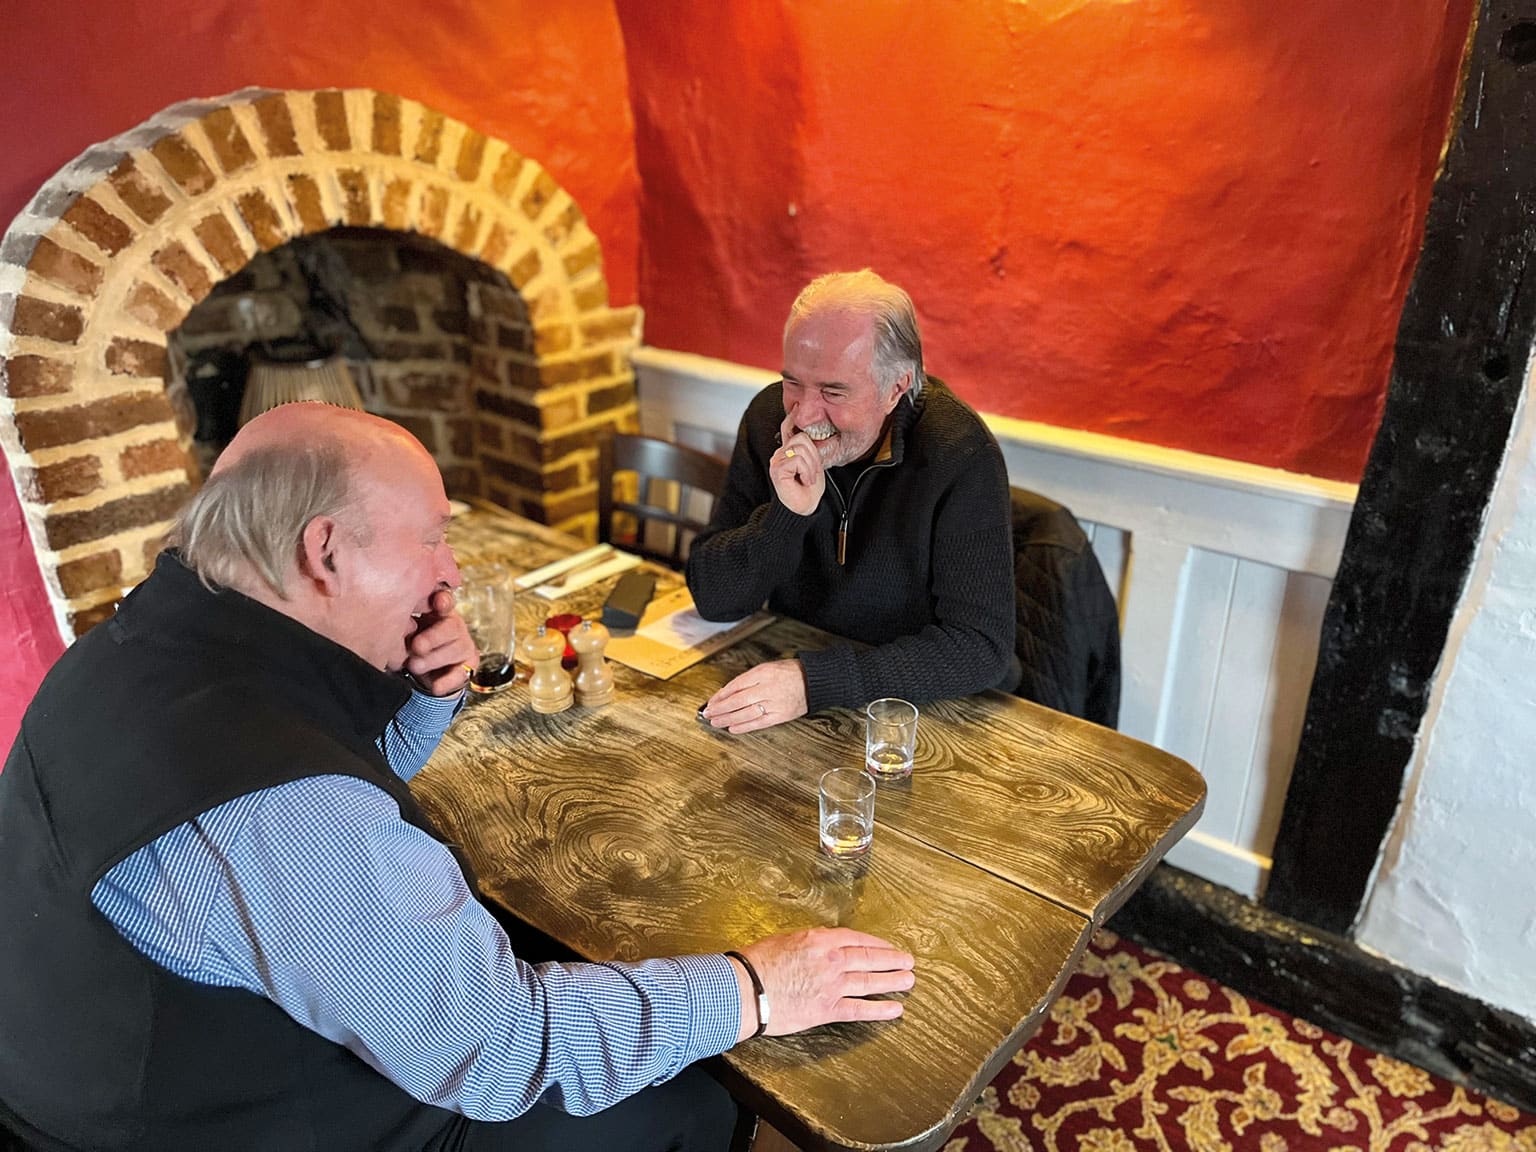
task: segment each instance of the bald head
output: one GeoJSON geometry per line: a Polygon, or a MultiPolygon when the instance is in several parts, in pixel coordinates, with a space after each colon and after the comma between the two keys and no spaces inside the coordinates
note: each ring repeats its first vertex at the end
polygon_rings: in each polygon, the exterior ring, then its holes
{"type": "Polygon", "coordinates": [[[318,402],[297,402],[283,405],[260,414],[244,425],[221,454],[211,473],[213,478],[232,468],[236,468],[253,453],[290,449],[296,446],[327,447],[340,453],[353,468],[376,463],[379,458],[401,453],[425,456],[425,450],[417,440],[397,424],[365,412],[318,402]]]}
{"type": "Polygon", "coordinates": [[[232,587],[253,595],[266,590],[286,600],[305,525],[317,517],[329,517],[343,523],[361,540],[371,532],[366,497],[380,486],[416,480],[427,483],[437,479],[436,467],[422,445],[400,426],[370,414],[316,402],[286,404],[263,413],[244,425],[219,457],[207,481],[182,512],[171,535],[186,561],[208,585],[232,587]]]}

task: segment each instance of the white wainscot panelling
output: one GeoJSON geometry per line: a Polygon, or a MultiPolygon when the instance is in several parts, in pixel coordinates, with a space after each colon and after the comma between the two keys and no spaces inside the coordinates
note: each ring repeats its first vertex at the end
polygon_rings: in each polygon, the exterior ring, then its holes
{"type": "MultiPolygon", "coordinates": [[[[1204,773],[1209,789],[1206,809],[1197,827],[1169,852],[1168,861],[1253,898],[1262,892],[1303,720],[1323,614],[1355,495],[1354,486],[1188,453],[1000,417],[985,416],[1004,452],[1012,484],[1044,493],[1072,508],[1083,523],[1121,608],[1123,670],[1120,730],[1186,758],[1204,773]]],[[[642,348],[634,355],[644,432],[729,456],[741,415],[753,394],[778,374],[687,354],[642,348]]]]}

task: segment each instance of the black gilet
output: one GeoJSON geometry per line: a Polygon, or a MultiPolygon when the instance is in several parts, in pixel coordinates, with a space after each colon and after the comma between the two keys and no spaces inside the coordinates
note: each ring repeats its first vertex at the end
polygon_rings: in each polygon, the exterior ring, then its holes
{"type": "Polygon", "coordinates": [[[315,774],[346,774],[374,783],[397,801],[403,818],[436,836],[403,783],[388,768],[372,742],[410,693],[406,684],[292,620],[235,592],[211,593],[171,552],[115,615],[73,645],[50,672],[26,713],[0,782],[0,1111],[43,1148],[318,1152],[421,1148],[455,1120],[452,1112],[421,1104],[344,1048],[294,1022],[268,999],[242,990],[210,987],[172,975],[134,949],[92,905],[90,891],[106,871],[141,846],[207,809],[256,790],[315,774]]]}

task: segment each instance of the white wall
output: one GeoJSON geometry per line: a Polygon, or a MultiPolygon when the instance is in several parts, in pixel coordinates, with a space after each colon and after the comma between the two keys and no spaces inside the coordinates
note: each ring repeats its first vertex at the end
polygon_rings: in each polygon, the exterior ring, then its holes
{"type": "Polygon", "coordinates": [[[1477,998],[1536,1021],[1536,762],[1536,497],[1536,409],[1523,402],[1473,569],[1452,626],[1401,805],[1356,933],[1357,941],[1402,966],[1430,976],[1477,998]]]}

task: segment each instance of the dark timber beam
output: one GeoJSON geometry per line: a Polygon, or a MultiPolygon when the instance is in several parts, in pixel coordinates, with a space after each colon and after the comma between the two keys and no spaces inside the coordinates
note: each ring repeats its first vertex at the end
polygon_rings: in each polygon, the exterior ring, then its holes
{"type": "Polygon", "coordinates": [[[1322,629],[1319,657],[1264,904],[1284,916],[1340,934],[1351,930],[1398,802],[1435,671],[1472,560],[1530,359],[1536,316],[1536,0],[1482,0],[1473,32],[1458,111],[1428,215],[1424,245],[1400,323],[1384,415],[1365,470],[1322,629]]]}

